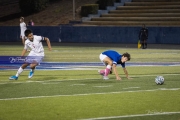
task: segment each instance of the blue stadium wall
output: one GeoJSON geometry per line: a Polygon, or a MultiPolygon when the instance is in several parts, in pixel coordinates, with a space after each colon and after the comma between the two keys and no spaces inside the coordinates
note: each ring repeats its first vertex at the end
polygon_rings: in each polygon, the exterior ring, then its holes
{"type": "MultiPolygon", "coordinates": [[[[27,27],[32,30],[35,35],[40,35],[45,36],[50,38],[51,42],[76,43],[121,43],[136,44],[138,40],[139,30],[140,32],[141,27],[103,27],[87,26],[89,27],[81,26],[62,25],[60,26],[39,26],[27,27]]],[[[149,32],[148,43],[155,44],[180,44],[180,27],[148,27],[149,32]]],[[[0,29],[0,42],[15,42],[20,41],[20,30],[19,26],[1,26],[0,29]]]]}

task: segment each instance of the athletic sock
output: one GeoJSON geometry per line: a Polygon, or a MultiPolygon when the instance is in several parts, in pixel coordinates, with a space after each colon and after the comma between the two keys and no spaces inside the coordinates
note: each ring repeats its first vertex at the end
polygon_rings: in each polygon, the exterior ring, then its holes
{"type": "Polygon", "coordinates": [[[109,72],[110,74],[111,66],[109,65],[108,64],[105,70],[105,76],[108,76],[109,72]]]}
{"type": "Polygon", "coordinates": [[[20,67],[17,72],[16,74],[16,78],[17,77],[22,73],[24,69],[23,69],[20,67]]]}

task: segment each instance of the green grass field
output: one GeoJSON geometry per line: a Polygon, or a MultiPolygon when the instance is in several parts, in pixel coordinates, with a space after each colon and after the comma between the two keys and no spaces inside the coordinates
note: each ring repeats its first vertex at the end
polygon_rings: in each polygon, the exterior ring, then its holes
{"type": "MultiPolygon", "coordinates": [[[[130,80],[126,79],[122,69],[119,65],[118,70],[118,74],[122,77],[122,81],[115,80],[114,74],[109,75],[110,80],[103,80],[101,76],[96,71],[105,67],[100,66],[98,67],[92,67],[92,69],[88,69],[72,70],[36,70],[35,74],[32,79],[28,79],[29,69],[26,69],[21,75],[17,81],[9,81],[8,78],[16,73],[16,70],[0,70],[0,120],[94,120],[98,119],[105,120],[180,120],[180,66],[127,66],[128,74],[134,79],[130,80]],[[163,75],[166,82],[162,85],[156,85],[154,81],[156,76],[163,75]]],[[[99,58],[99,54],[105,50],[112,49],[121,53],[128,52],[130,53],[132,58],[130,62],[137,63],[144,63],[148,62],[159,63],[163,62],[166,63],[180,63],[180,50],[158,49],[148,49],[144,50],[133,48],[103,47],[94,47],[52,46],[54,51],[48,51],[45,45],[46,56],[44,61],[49,62],[100,62],[99,58]]],[[[20,45],[0,45],[0,56],[20,55],[23,47],[20,45]]]]}

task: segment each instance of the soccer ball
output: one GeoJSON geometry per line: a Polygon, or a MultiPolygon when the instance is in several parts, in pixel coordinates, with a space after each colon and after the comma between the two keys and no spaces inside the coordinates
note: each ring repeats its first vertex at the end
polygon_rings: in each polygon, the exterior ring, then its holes
{"type": "Polygon", "coordinates": [[[155,83],[158,85],[162,85],[164,82],[164,77],[162,76],[157,76],[155,79],[155,83]]]}

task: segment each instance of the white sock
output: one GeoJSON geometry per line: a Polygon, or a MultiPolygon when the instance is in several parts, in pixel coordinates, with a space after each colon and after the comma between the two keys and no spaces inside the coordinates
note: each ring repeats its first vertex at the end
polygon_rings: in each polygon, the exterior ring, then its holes
{"type": "Polygon", "coordinates": [[[107,65],[107,67],[105,68],[111,69],[111,65],[107,65]]]}
{"type": "Polygon", "coordinates": [[[20,67],[17,72],[16,74],[16,78],[17,77],[22,73],[24,69],[23,69],[20,67]]]}

